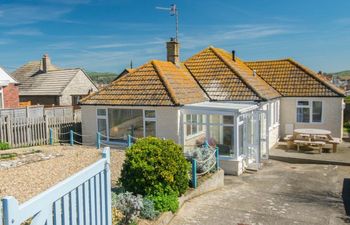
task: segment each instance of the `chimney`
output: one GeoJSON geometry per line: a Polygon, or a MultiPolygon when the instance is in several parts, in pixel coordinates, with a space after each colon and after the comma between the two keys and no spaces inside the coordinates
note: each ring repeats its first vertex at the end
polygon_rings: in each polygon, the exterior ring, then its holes
{"type": "Polygon", "coordinates": [[[235,50],[232,50],[232,60],[235,61],[236,60],[235,57],[235,50]]]}
{"type": "Polygon", "coordinates": [[[49,71],[50,70],[52,66],[51,65],[51,61],[49,56],[47,55],[49,54],[44,54],[42,59],[41,61],[40,70],[44,72],[45,73],[49,71]]]}
{"type": "Polygon", "coordinates": [[[257,73],[256,74],[256,70],[253,70],[253,76],[255,77],[257,73]]]}
{"type": "Polygon", "coordinates": [[[179,52],[179,48],[180,44],[178,43],[176,39],[172,38],[171,38],[169,42],[166,43],[167,51],[167,61],[174,63],[176,66],[180,66],[179,52]]]}

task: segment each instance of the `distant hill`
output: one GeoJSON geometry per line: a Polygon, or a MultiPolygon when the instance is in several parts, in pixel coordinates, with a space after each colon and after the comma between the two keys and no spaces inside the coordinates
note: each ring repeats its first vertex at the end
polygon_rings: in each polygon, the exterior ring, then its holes
{"type": "Polygon", "coordinates": [[[86,71],[87,75],[97,84],[108,84],[112,82],[118,75],[117,73],[109,72],[102,72],[86,71]]]}
{"type": "Polygon", "coordinates": [[[342,71],[333,73],[326,73],[329,75],[335,75],[337,77],[345,79],[350,79],[350,70],[344,70],[346,71],[342,71]]]}

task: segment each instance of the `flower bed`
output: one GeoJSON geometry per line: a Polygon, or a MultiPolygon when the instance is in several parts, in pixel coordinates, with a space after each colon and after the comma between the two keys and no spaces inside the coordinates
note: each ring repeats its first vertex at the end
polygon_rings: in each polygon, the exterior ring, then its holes
{"type": "MultiPolygon", "coordinates": [[[[171,220],[172,216],[184,202],[190,199],[223,186],[223,171],[218,171],[214,173],[209,173],[203,176],[199,180],[199,187],[196,189],[188,189],[190,184],[190,172],[191,166],[184,156],[180,146],[169,140],[162,140],[152,137],[140,139],[131,147],[127,150],[126,157],[119,182],[121,187],[118,192],[113,194],[112,206],[117,215],[113,224],[135,224],[138,222],[141,224],[166,224],[171,220]]],[[[208,171],[211,171],[209,167],[208,171]]]]}

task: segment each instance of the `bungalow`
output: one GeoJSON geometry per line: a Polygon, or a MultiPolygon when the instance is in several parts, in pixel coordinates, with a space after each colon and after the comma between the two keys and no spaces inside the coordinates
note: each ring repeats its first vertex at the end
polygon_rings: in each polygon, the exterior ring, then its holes
{"type": "Polygon", "coordinates": [[[184,146],[184,150],[188,151],[208,140],[209,144],[219,148],[221,165],[227,174],[240,175],[246,167],[259,165],[262,159],[267,159],[269,150],[278,140],[282,136],[296,128],[305,127],[316,127],[330,129],[334,136],[342,137],[343,99],[345,93],[320,77],[315,73],[291,59],[268,61],[244,62],[236,56],[234,51],[229,53],[221,49],[210,46],[181,63],[179,57],[179,43],[172,39],[167,45],[167,61],[153,60],[120,77],[108,86],[82,100],[82,133],[91,136],[83,141],[87,143],[95,141],[96,132],[100,132],[105,142],[113,143],[126,141],[128,133],[134,137],[155,136],[171,139],[184,146]]]}
{"type": "Polygon", "coordinates": [[[15,108],[19,106],[19,97],[18,82],[5,72],[5,70],[0,67],[0,108],[15,108]]]}
{"type": "Polygon", "coordinates": [[[64,106],[71,105],[77,105],[80,99],[97,90],[97,88],[93,82],[83,70],[78,68],[74,69],[61,69],[51,63],[49,56],[45,54],[41,61],[37,61],[29,62],[16,70],[11,75],[20,82],[19,89],[20,102],[26,102],[30,101],[33,104],[64,106]]]}

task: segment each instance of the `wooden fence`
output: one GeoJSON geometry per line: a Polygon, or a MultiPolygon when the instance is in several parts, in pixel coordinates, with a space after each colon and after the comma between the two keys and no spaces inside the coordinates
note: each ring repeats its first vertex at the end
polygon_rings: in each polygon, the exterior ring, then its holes
{"type": "Polygon", "coordinates": [[[13,118],[39,118],[44,116],[44,115],[48,117],[81,117],[81,111],[80,109],[76,109],[75,110],[73,106],[67,106],[49,107],[45,107],[42,105],[36,105],[32,106],[22,107],[16,108],[12,108],[0,109],[0,117],[3,118],[7,116],[13,118]]]}
{"type": "Polygon", "coordinates": [[[29,224],[34,225],[64,225],[68,224],[77,225],[87,224],[96,225],[112,225],[111,202],[111,189],[110,164],[110,150],[108,147],[103,149],[103,158],[86,168],[26,202],[20,205],[14,197],[9,196],[2,199],[3,219],[0,211],[0,224],[7,225],[20,225],[31,219],[29,224]]]}
{"type": "Polygon", "coordinates": [[[1,142],[9,143],[11,147],[20,147],[42,145],[49,143],[49,133],[51,128],[53,132],[53,137],[54,141],[69,142],[69,131],[72,130],[78,133],[81,133],[81,121],[71,116],[65,117],[52,117],[42,116],[44,117],[32,118],[14,118],[10,117],[0,118],[0,138],[1,142]]]}

